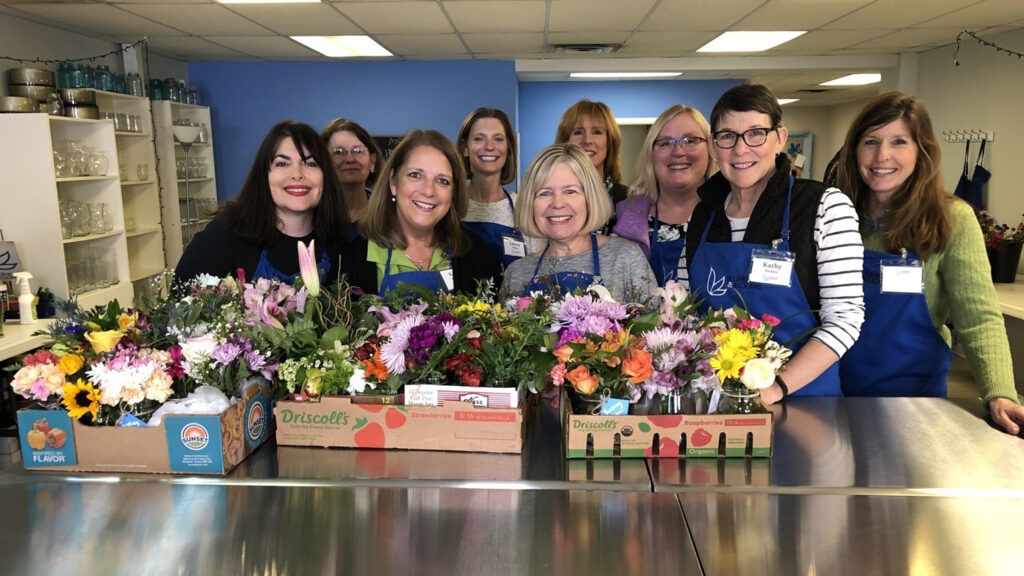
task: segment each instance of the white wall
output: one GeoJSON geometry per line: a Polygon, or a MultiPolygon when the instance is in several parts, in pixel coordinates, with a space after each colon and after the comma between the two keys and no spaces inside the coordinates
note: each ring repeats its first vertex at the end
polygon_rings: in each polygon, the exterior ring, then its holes
{"type": "Polygon", "coordinates": [[[856,115],[869,99],[865,99],[832,106],[783,106],[783,122],[791,133],[808,131],[813,135],[812,165],[810,175],[805,172],[805,177],[821,180],[828,162],[842,146],[848,129],[856,115]]]}
{"type": "MultiPolygon", "coordinates": [[[[5,14],[0,14],[0,55],[15,58],[32,60],[37,58],[47,60],[80,58],[103,54],[117,48],[116,44],[40,24],[5,14]]],[[[187,80],[187,62],[164,57],[150,52],[149,56],[150,74],[153,78],[175,77],[187,80]]],[[[56,71],[57,64],[42,65],[31,63],[20,63],[8,60],[0,60],[0,73],[10,68],[27,67],[41,67],[56,71]]],[[[109,56],[92,63],[109,65],[112,71],[122,72],[121,56],[109,56]]],[[[0,88],[3,94],[7,94],[7,83],[6,72],[0,75],[0,88]]]]}

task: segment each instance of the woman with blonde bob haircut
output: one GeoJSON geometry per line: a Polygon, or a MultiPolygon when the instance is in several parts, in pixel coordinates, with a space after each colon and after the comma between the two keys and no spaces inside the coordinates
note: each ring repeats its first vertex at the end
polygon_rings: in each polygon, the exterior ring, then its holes
{"type": "Polygon", "coordinates": [[[852,124],[840,154],[837,174],[838,186],[849,195],[858,211],[865,250],[864,275],[866,318],[858,341],[841,360],[840,372],[843,394],[854,396],[946,396],[951,337],[946,321],[951,319],[994,421],[1011,434],[1018,434],[1024,419],[1024,409],[1017,403],[1012,363],[1004,321],[999,309],[980,226],[970,205],[949,195],[942,187],[940,150],[927,112],[920,100],[899,92],[888,92],[869,102],[852,124]],[[912,276],[909,282],[901,283],[890,280],[897,274],[912,276]]]}
{"type": "Polygon", "coordinates": [[[543,238],[547,243],[541,252],[516,260],[506,269],[502,294],[515,295],[537,291],[557,290],[562,294],[600,283],[618,300],[634,297],[646,299],[656,286],[654,276],[639,247],[631,241],[616,237],[607,237],[597,233],[612,215],[612,205],[586,152],[575,144],[556,144],[541,151],[528,168],[522,182],[515,216],[516,226],[526,234],[543,238]]]}
{"type": "Polygon", "coordinates": [[[604,182],[604,187],[614,203],[624,200],[628,194],[628,187],[621,184],[622,176],[620,154],[622,135],[611,109],[604,103],[582,99],[566,110],[559,123],[556,133],[555,142],[577,144],[583,149],[596,169],[600,180],[604,182]]]}
{"type": "Polygon", "coordinates": [[[418,285],[433,290],[474,292],[478,280],[489,279],[497,285],[500,281],[500,268],[479,240],[459,224],[467,209],[465,174],[460,156],[450,141],[434,130],[414,130],[405,136],[388,159],[376,184],[365,216],[359,224],[362,235],[354,241],[350,254],[365,260],[365,264],[350,282],[370,293],[393,291],[401,283],[418,285]]]}
{"type": "Polygon", "coordinates": [[[656,120],[647,133],[637,160],[635,181],[630,190],[630,198],[616,205],[616,222],[612,232],[638,243],[647,255],[660,286],[672,279],[688,284],[685,266],[679,267],[680,257],[684,249],[687,225],[694,208],[700,199],[696,190],[717,170],[710,148],[711,132],[708,124],[699,110],[677,103],[664,111],[656,120]]]}

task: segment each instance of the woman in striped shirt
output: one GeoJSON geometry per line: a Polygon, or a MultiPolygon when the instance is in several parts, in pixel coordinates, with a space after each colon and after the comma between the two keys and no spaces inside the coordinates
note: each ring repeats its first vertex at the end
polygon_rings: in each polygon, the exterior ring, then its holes
{"type": "Polygon", "coordinates": [[[778,340],[794,349],[795,354],[786,367],[785,376],[761,391],[761,398],[770,405],[788,395],[841,395],[837,360],[856,342],[864,316],[862,268],[863,250],[856,213],[850,200],[837,189],[828,189],[820,182],[793,178],[788,156],[783,152],[788,135],[777,99],[768,88],[760,85],[740,85],[725,92],[714,107],[711,118],[712,151],[721,170],[700,188],[701,201],[690,218],[685,253],[691,290],[710,307],[718,309],[741,305],[757,316],[767,313],[784,320],[775,332],[778,340]]]}

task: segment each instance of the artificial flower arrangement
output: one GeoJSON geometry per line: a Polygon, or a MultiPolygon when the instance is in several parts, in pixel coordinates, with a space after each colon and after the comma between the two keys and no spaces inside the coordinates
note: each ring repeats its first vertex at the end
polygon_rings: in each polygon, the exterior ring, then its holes
{"type": "Polygon", "coordinates": [[[991,213],[985,210],[979,210],[977,214],[984,238],[986,247],[991,250],[1000,251],[1004,249],[1006,244],[1019,244],[1024,243],[1024,221],[1012,228],[1006,224],[999,224],[997,220],[993,217],[991,213]]]}

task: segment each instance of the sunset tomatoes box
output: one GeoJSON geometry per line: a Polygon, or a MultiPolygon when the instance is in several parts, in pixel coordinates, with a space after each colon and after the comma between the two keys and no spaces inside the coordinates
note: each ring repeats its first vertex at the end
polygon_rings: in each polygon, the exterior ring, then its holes
{"type": "MultiPolygon", "coordinates": [[[[570,459],[585,458],[665,458],[770,457],[772,438],[772,414],[648,415],[609,416],[573,414],[566,408],[562,413],[566,457],[570,459]]],[[[568,397],[562,395],[562,406],[568,407],[568,397]]]]}
{"type": "Polygon", "coordinates": [[[213,415],[167,415],[158,426],[123,427],[113,426],[86,426],[70,418],[65,410],[24,409],[18,412],[18,426],[24,467],[29,470],[79,472],[109,472],[225,475],[263,443],[273,432],[270,384],[248,388],[245,396],[222,413],[213,415]]]}
{"type": "Polygon", "coordinates": [[[492,408],[477,406],[470,402],[447,401],[441,406],[418,406],[353,403],[350,397],[322,397],[318,402],[278,401],[275,410],[277,425],[276,439],[279,446],[298,446],[455,451],[501,453],[521,453],[531,403],[521,401],[518,408],[492,408]]]}

